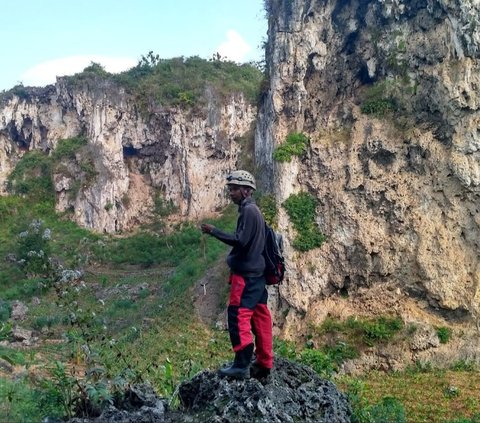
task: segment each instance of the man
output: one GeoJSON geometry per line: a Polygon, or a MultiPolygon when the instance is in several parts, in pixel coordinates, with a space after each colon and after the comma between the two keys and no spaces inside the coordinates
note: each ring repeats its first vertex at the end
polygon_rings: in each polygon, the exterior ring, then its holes
{"type": "Polygon", "coordinates": [[[248,376],[253,352],[255,348],[256,359],[251,368],[251,376],[259,378],[268,376],[273,365],[272,332],[272,321],[270,312],[267,306],[268,295],[264,278],[265,264],[263,253],[265,242],[265,221],[251,194],[256,190],[255,178],[248,171],[238,170],[227,176],[227,185],[231,200],[240,207],[235,234],[228,234],[209,224],[201,224],[202,231],[233,247],[227,258],[227,263],[231,272],[229,280],[230,285],[230,293],[228,309],[228,326],[230,338],[235,356],[233,364],[229,367],[218,370],[220,375],[242,379],[248,376]],[[253,340],[252,331],[255,336],[255,347],[253,340]]]}

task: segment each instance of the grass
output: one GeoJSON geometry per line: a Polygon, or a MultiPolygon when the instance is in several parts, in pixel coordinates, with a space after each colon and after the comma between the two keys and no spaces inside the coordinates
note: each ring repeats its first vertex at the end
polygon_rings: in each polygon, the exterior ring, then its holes
{"type": "MultiPolygon", "coordinates": [[[[88,269],[89,260],[98,264],[84,276],[85,286],[69,305],[51,288],[42,286],[42,278],[28,278],[13,262],[0,268],[2,320],[8,319],[11,301],[15,299],[29,303],[29,310],[21,327],[42,330],[42,341],[57,340],[54,348],[47,348],[47,343],[30,348],[31,353],[39,357],[42,364],[35,364],[35,369],[56,361],[78,365],[83,362],[82,345],[86,342],[96,351],[95,360],[100,363],[112,377],[128,369],[143,380],[148,379],[161,394],[171,395],[178,382],[207,366],[225,361],[231,354],[227,333],[210,328],[199,322],[194,313],[190,287],[224,255],[227,247],[204,234],[193,225],[181,225],[170,235],[161,236],[144,231],[132,236],[119,238],[91,234],[64,220],[47,207],[38,212],[27,196],[22,198],[13,196],[0,198],[0,207],[14,206],[16,213],[5,213],[0,228],[0,253],[4,256],[15,250],[19,240],[17,235],[31,219],[43,218],[42,228],[50,227],[52,236],[48,246],[55,257],[66,265],[83,264],[88,269]],[[34,295],[40,299],[39,304],[30,304],[30,300],[34,295]],[[76,322],[72,324],[72,312],[76,322]],[[116,340],[111,346],[109,340],[116,340]]],[[[21,421],[40,421],[37,412],[58,415],[39,395],[46,399],[54,390],[51,385],[41,387],[26,380],[20,385],[13,385],[6,379],[0,395],[5,407],[0,407],[0,421],[17,417],[21,421]]],[[[33,362],[17,350],[0,350],[2,357],[10,362],[29,369],[33,362]]],[[[237,213],[232,206],[222,219],[211,222],[226,230],[233,230],[237,213]]],[[[44,381],[49,372],[45,370],[33,370],[44,381]]]]}
{"type": "Polygon", "coordinates": [[[357,379],[346,377],[335,380],[340,388],[347,391],[351,390],[353,384],[361,383],[364,387],[362,394],[365,401],[369,404],[377,403],[387,396],[393,397],[399,400],[405,408],[408,422],[417,423],[438,423],[459,421],[461,415],[465,422],[480,412],[480,397],[478,393],[478,382],[480,375],[480,371],[451,371],[430,370],[426,372],[413,372],[409,371],[392,373],[376,372],[369,373],[357,379]],[[448,387],[455,387],[457,394],[453,395],[448,394],[448,387]]]}

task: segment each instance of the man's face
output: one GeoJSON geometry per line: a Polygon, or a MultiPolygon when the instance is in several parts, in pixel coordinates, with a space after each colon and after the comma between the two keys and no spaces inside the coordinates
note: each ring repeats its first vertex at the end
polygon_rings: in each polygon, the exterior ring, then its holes
{"type": "Polygon", "coordinates": [[[241,187],[239,185],[229,184],[227,188],[228,188],[229,195],[232,202],[238,205],[242,203],[243,198],[242,191],[241,187]]]}

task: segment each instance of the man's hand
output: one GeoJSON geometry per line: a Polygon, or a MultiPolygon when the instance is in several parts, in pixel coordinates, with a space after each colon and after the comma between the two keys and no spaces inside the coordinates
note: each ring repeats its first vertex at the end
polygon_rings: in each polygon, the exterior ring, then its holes
{"type": "Polygon", "coordinates": [[[201,229],[203,233],[205,233],[210,234],[215,227],[213,225],[204,223],[204,224],[201,225],[201,229]]]}

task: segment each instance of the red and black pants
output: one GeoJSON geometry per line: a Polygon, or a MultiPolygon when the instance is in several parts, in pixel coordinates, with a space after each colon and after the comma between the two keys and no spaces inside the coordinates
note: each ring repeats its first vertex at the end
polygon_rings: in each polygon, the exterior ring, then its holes
{"type": "Polygon", "coordinates": [[[245,277],[235,274],[231,274],[229,281],[231,285],[228,309],[228,326],[230,338],[234,352],[237,352],[243,349],[248,345],[254,342],[253,335],[255,336],[255,346],[256,362],[264,368],[273,368],[272,321],[270,312],[267,306],[268,293],[266,287],[264,277],[245,277]]]}

